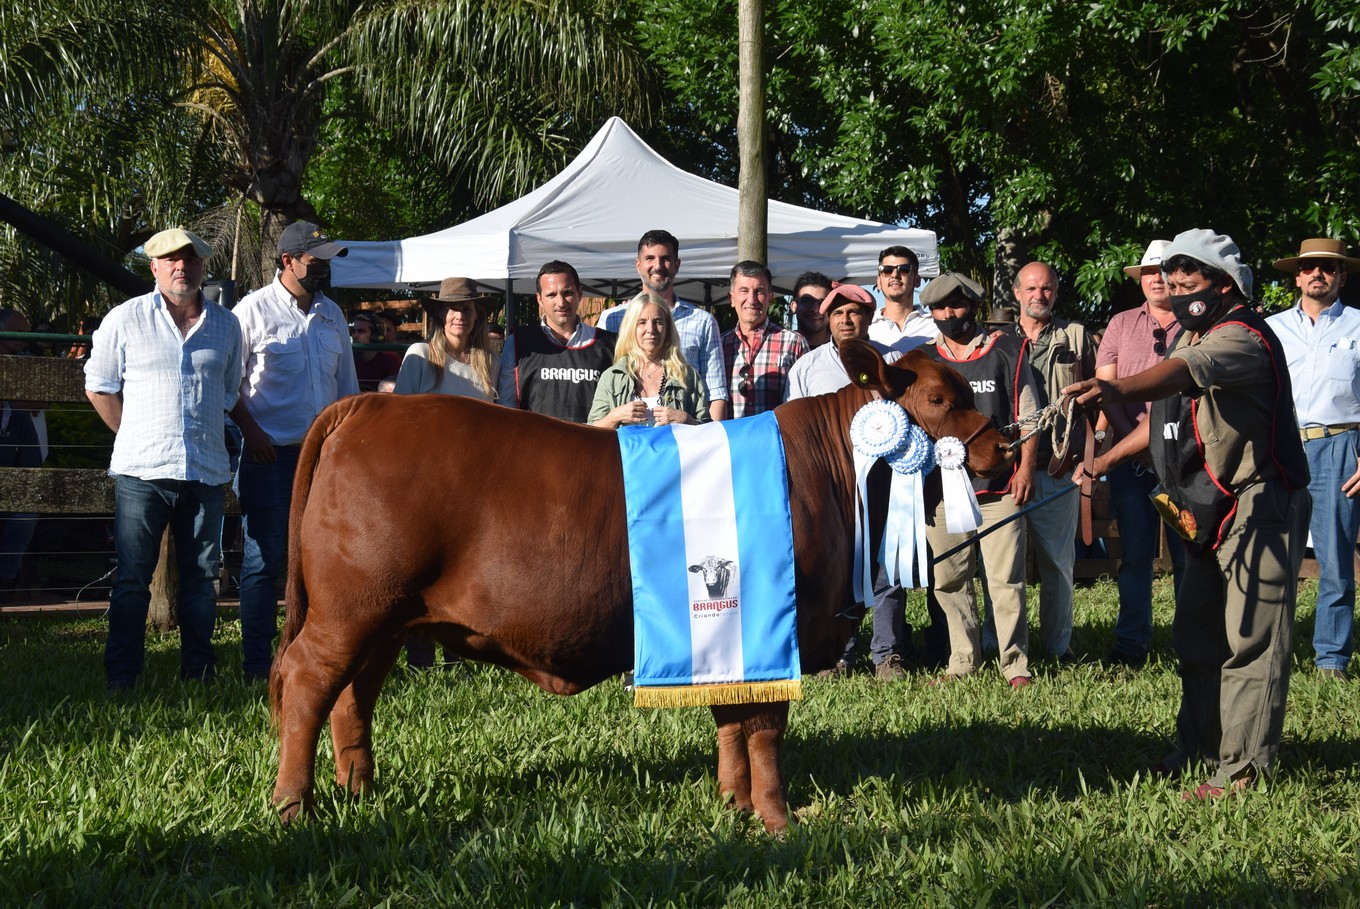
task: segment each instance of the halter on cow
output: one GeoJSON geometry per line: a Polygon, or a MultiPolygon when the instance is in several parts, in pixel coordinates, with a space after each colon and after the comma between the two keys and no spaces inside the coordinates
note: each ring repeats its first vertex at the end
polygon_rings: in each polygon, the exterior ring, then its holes
{"type": "MultiPolygon", "coordinates": [[[[633,652],[631,593],[619,449],[615,433],[459,397],[362,395],[341,400],[320,415],[305,439],[298,467],[291,518],[287,616],[271,676],[272,711],[281,737],[280,764],[273,801],[285,823],[311,806],[316,748],[322,724],[329,713],[338,783],[358,795],[373,785],[372,716],[382,683],[394,663],[408,630],[422,632],[463,657],[509,667],[551,693],[574,694],[631,668],[633,652]],[[546,554],[571,552],[586,537],[602,562],[562,567],[546,554]],[[399,459],[406,469],[399,478],[390,466],[399,459]],[[359,555],[383,551],[383,561],[359,555]]],[[[971,408],[971,391],[956,373],[914,351],[890,366],[868,343],[846,342],[841,355],[853,384],[836,393],[791,402],[775,410],[787,459],[795,549],[799,648],[805,675],[833,665],[849,636],[855,504],[849,425],[857,410],[876,395],[899,401],[930,436],[968,438],[968,468],[985,476],[1006,468],[1013,457],[1004,438],[971,408]]],[[[772,833],[789,822],[779,759],[789,703],[711,707],[718,727],[720,788],[741,809],[758,811],[772,833]]]]}

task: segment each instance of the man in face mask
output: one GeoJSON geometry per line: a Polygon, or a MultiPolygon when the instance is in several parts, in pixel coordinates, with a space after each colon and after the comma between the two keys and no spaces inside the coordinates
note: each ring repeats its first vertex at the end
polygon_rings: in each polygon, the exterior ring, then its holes
{"type": "MultiPolygon", "coordinates": [[[[956,679],[972,673],[981,662],[980,628],[971,585],[977,566],[975,549],[980,549],[987,587],[993,606],[1002,675],[1014,689],[1030,685],[1025,582],[1025,529],[1022,521],[1012,521],[934,566],[933,591],[946,618],[950,639],[950,659],[943,679],[956,679]]],[[[989,336],[980,329],[976,316],[983,296],[982,287],[963,275],[948,272],[930,282],[920,295],[939,331],[935,343],[922,349],[959,372],[972,388],[974,407],[1001,428],[1036,411],[1038,396],[1033,374],[1019,338],[1010,332],[989,336]]],[[[1012,472],[987,480],[973,480],[984,530],[1013,515],[1032,498],[1037,452],[1037,436],[1020,445],[1021,456],[1012,472]]],[[[948,533],[943,502],[926,528],[930,550],[940,554],[962,542],[965,535],[948,533]]],[[[939,483],[938,472],[929,481],[939,483]]]]}
{"type": "Polygon", "coordinates": [[[243,530],[243,561],[240,586],[241,619],[245,676],[250,679],[266,679],[271,665],[277,606],[275,582],[285,556],[292,483],[301,443],[314,418],[336,399],[359,392],[346,316],[326,295],[332,257],[347,255],[347,248],[335,243],[313,223],[297,222],[284,229],[277,244],[278,272],[273,283],[244,297],[233,311],[241,324],[243,376],[239,400],[230,415],[242,431],[244,452],[236,480],[243,530]]]}
{"type": "Polygon", "coordinates": [[[1182,682],[1177,749],[1151,770],[1172,775],[1201,762],[1211,769],[1210,779],[1182,797],[1206,801],[1244,790],[1273,772],[1282,732],[1290,667],[1296,584],[1310,515],[1309,471],[1293,412],[1291,383],[1283,348],[1274,332],[1249,305],[1253,276],[1230,237],[1199,228],[1178,234],[1162,253],[1171,305],[1183,330],[1164,361],[1130,377],[1089,379],[1063,389],[1083,404],[1111,407],[1126,401],[1153,401],[1149,417],[1095,462],[1097,474],[1147,450],[1161,485],[1153,503],[1187,543],[1187,563],[1177,594],[1173,633],[1182,682]]]}

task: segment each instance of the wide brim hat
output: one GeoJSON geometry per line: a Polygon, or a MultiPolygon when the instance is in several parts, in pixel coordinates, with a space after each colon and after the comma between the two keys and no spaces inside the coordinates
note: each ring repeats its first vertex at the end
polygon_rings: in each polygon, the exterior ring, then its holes
{"type": "Polygon", "coordinates": [[[1297,255],[1276,260],[1271,264],[1278,270],[1293,274],[1305,259],[1329,259],[1344,262],[1347,273],[1360,272],[1360,258],[1347,256],[1345,246],[1342,241],[1325,238],[1310,238],[1302,241],[1297,255]]]}
{"type": "Polygon", "coordinates": [[[491,310],[496,300],[495,296],[479,289],[476,283],[470,279],[461,277],[453,277],[442,280],[438,293],[432,298],[422,300],[422,306],[433,315],[449,304],[471,302],[477,305],[480,310],[487,312],[491,310]]]}
{"type": "Polygon", "coordinates": [[[1165,249],[1169,245],[1169,241],[1157,239],[1150,242],[1139,264],[1135,266],[1127,266],[1123,268],[1124,273],[1130,278],[1136,281],[1140,279],[1143,269],[1150,267],[1160,268],[1165,249]]]}

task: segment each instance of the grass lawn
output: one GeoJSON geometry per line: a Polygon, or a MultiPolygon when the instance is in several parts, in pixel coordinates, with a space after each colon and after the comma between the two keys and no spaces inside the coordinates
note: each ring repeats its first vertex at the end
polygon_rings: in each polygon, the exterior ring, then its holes
{"type": "MultiPolygon", "coordinates": [[[[284,831],[268,807],[278,754],[262,689],[242,683],[236,623],[225,620],[219,629],[219,683],[207,688],[177,682],[177,636],[150,636],[147,672],[134,696],[110,700],[102,688],[103,623],[96,620],[0,621],[0,906],[848,906],[1360,906],[1360,683],[1324,683],[1309,669],[1313,584],[1303,584],[1281,772],[1263,789],[1213,804],[1186,804],[1179,794],[1202,779],[1150,780],[1141,771],[1169,751],[1179,688],[1169,647],[1170,589],[1162,580],[1157,589],[1158,657],[1144,672],[1038,664],[1035,686],[1011,692],[993,667],[962,683],[932,689],[924,671],[901,683],[879,683],[869,676],[806,682],[806,700],[793,706],[784,765],[798,822],[783,839],[770,839],[756,820],[722,809],[715,791],[715,731],[707,710],[639,711],[619,684],[608,683],[574,698],[550,697],[512,674],[484,666],[392,676],[379,706],[376,735],[380,792],[360,803],[339,797],[323,782],[316,818],[284,831]]],[[[1109,646],[1116,605],[1113,583],[1078,589],[1075,650],[1098,658],[1109,646]]],[[[319,780],[333,774],[327,739],[317,766],[319,780]]],[[[919,593],[909,605],[909,621],[924,623],[919,593]]]]}

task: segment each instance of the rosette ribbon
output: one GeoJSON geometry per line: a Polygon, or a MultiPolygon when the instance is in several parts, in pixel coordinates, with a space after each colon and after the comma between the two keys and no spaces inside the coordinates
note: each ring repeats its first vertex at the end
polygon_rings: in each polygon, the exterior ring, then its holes
{"type": "Polygon", "coordinates": [[[867,481],[867,476],[874,463],[880,458],[898,453],[908,444],[911,424],[905,409],[895,402],[879,399],[862,406],[853,419],[850,428],[856,489],[856,510],[852,590],[855,601],[865,603],[873,588],[872,577],[873,561],[867,550],[870,536],[867,481]]]}
{"type": "Polygon", "coordinates": [[[911,424],[907,441],[900,451],[886,459],[893,470],[885,527],[880,556],[887,582],[905,587],[922,587],[928,585],[929,556],[927,546],[923,478],[935,465],[934,447],[929,438],[919,426],[911,424]]]}
{"type": "Polygon", "coordinates": [[[936,441],[935,456],[940,468],[947,529],[949,533],[964,533],[974,531],[980,526],[982,519],[975,493],[964,469],[967,451],[962,441],[955,437],[946,437],[936,441]]]}

